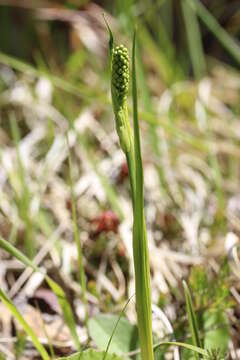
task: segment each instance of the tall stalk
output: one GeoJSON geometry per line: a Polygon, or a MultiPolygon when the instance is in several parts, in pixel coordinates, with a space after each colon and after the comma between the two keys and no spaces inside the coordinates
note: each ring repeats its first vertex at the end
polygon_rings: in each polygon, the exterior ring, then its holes
{"type": "Polygon", "coordinates": [[[151,303],[150,278],[150,270],[144,210],[143,189],[143,171],[139,130],[137,102],[137,88],[135,58],[135,48],[136,38],[134,33],[132,52],[132,81],[133,113],[134,127],[132,132],[129,120],[127,106],[127,97],[128,93],[130,76],[129,71],[129,61],[128,50],[122,45],[118,46],[114,46],[112,33],[107,24],[110,36],[109,44],[111,61],[111,88],[113,109],[116,122],[116,129],[118,134],[120,145],[126,157],[128,165],[131,188],[134,221],[133,226],[133,250],[135,274],[136,304],[139,336],[142,360],[153,360],[152,322],[151,303]]]}
{"type": "Polygon", "coordinates": [[[151,296],[150,281],[150,271],[148,247],[147,235],[144,210],[143,183],[143,170],[141,154],[141,147],[139,129],[137,98],[137,84],[136,73],[135,54],[136,34],[134,33],[132,52],[132,85],[133,107],[134,131],[135,172],[136,184],[135,195],[134,214],[133,237],[133,249],[135,273],[136,301],[138,322],[138,326],[142,358],[143,360],[150,360],[154,359],[153,351],[152,328],[151,296]]]}

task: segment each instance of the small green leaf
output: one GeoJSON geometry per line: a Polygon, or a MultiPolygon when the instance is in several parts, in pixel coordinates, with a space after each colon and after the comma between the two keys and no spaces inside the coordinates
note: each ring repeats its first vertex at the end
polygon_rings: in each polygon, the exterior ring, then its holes
{"type": "MultiPolygon", "coordinates": [[[[104,355],[104,352],[99,352],[95,350],[91,349],[89,349],[81,353],[77,353],[73,355],[66,357],[60,358],[57,360],[102,360],[104,355]]],[[[120,357],[115,354],[108,354],[106,358],[106,360],[124,360],[124,358],[120,357]]]]}
{"type": "MultiPolygon", "coordinates": [[[[123,317],[119,320],[119,317],[116,315],[110,315],[100,314],[95,317],[90,319],[89,324],[89,332],[91,337],[94,341],[100,350],[105,350],[107,346],[114,329],[117,321],[118,321],[118,325],[113,336],[108,352],[112,353],[114,352],[118,354],[126,353],[137,348],[137,328],[129,323],[127,319],[123,317]]],[[[109,358],[106,356],[106,360],[109,358]]]]}

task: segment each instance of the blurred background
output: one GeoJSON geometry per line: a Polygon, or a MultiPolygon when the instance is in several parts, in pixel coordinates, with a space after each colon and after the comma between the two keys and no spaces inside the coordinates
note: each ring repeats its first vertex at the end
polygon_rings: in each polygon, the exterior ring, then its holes
{"type": "MultiPolygon", "coordinates": [[[[69,181],[67,132],[72,159],[73,186],[77,209],[77,220],[82,246],[90,317],[100,312],[118,314],[126,301],[134,292],[132,249],[131,241],[132,217],[128,171],[124,156],[119,147],[111,105],[108,48],[108,34],[102,15],[103,11],[115,35],[116,43],[123,43],[131,51],[133,29],[137,24],[137,64],[139,107],[145,182],[145,203],[151,264],[154,332],[161,338],[173,330],[178,340],[187,341],[189,332],[186,321],[181,280],[186,279],[194,292],[196,309],[200,321],[201,331],[207,330],[204,343],[212,345],[211,340],[224,351],[229,350],[231,358],[238,359],[240,349],[239,330],[240,299],[238,246],[240,230],[240,38],[240,0],[191,0],[39,1],[0,0],[0,235],[32,259],[63,287],[73,308],[81,340],[86,342],[87,334],[84,324],[84,308],[80,299],[81,290],[78,279],[77,249],[75,244],[69,181]],[[170,324],[169,331],[158,310],[163,311],[170,324]]],[[[39,336],[45,338],[46,327],[57,354],[64,355],[74,351],[68,328],[64,325],[53,294],[42,277],[26,272],[18,262],[0,250],[0,285],[22,312],[39,336]],[[44,314],[45,328],[40,314],[44,314]]],[[[20,337],[18,326],[0,303],[0,353],[14,353],[20,337]],[[16,338],[13,342],[1,342],[1,338],[6,339],[16,338]]],[[[130,302],[126,310],[127,317],[134,323],[135,319],[134,302],[130,302]]],[[[33,353],[24,347],[21,352],[33,359],[33,353]]],[[[131,95],[129,95],[129,111],[131,116],[131,95]]]]}

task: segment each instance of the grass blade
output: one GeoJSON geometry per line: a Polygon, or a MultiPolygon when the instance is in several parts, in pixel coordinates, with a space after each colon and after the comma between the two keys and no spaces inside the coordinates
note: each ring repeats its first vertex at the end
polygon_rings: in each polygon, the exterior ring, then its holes
{"type": "Polygon", "coordinates": [[[86,294],[86,281],[84,269],[83,264],[83,257],[81,244],[80,240],[79,231],[77,220],[77,213],[75,200],[74,195],[74,193],[72,175],[72,162],[69,144],[68,135],[67,137],[68,157],[69,177],[69,181],[71,196],[72,213],[74,230],[74,237],[77,249],[78,255],[78,263],[79,279],[82,291],[82,295],[83,301],[85,308],[85,317],[86,327],[88,330],[88,304],[86,294]]]}
{"type": "MultiPolygon", "coordinates": [[[[26,176],[24,166],[22,161],[19,147],[20,135],[18,126],[15,118],[12,116],[10,119],[11,130],[15,145],[16,148],[17,158],[18,171],[16,175],[19,179],[19,183],[21,184],[21,188],[18,194],[15,188],[15,194],[18,206],[19,215],[24,223],[25,227],[25,246],[27,255],[32,259],[35,254],[35,240],[34,236],[32,220],[30,214],[30,207],[31,197],[26,180],[26,176]]],[[[10,174],[10,180],[12,177],[10,174]]]]}
{"type": "Polygon", "coordinates": [[[11,67],[16,70],[32,76],[37,78],[41,77],[45,77],[49,79],[52,84],[59,89],[64,91],[79,98],[84,100],[87,103],[91,102],[93,98],[101,103],[107,103],[108,101],[107,96],[102,94],[97,91],[91,90],[86,86],[78,84],[77,86],[69,81],[67,81],[62,78],[58,76],[54,75],[47,71],[40,70],[29,64],[16,58],[6,54],[0,51],[0,63],[4,64],[11,67]]]}
{"type": "Polygon", "coordinates": [[[174,70],[169,63],[169,62],[164,51],[163,51],[157,47],[151,35],[147,29],[142,22],[138,18],[139,38],[139,42],[144,49],[146,49],[147,52],[151,54],[151,57],[156,67],[156,69],[159,75],[163,80],[166,84],[172,84],[174,81],[174,70]]]}
{"type": "Polygon", "coordinates": [[[102,14],[103,16],[103,18],[109,34],[109,45],[110,59],[111,59],[113,47],[114,45],[114,41],[113,34],[110,28],[110,26],[109,26],[104,13],[102,14]]]}
{"type": "MultiPolygon", "coordinates": [[[[56,295],[62,310],[64,319],[71,333],[74,342],[76,347],[80,352],[81,346],[76,329],[76,327],[73,313],[70,305],[62,288],[53,280],[49,276],[45,275],[45,279],[49,286],[56,295]]],[[[0,236],[0,247],[9,253],[9,254],[17,259],[21,262],[27,267],[29,267],[36,272],[44,273],[29,259],[20,251],[0,236]]]]}
{"type": "Polygon", "coordinates": [[[207,9],[199,0],[188,0],[191,5],[198,15],[208,28],[216,37],[218,40],[222,45],[237,62],[239,65],[240,63],[240,48],[237,44],[227,32],[222,28],[214,17],[207,9]]]}
{"type": "Polygon", "coordinates": [[[140,342],[142,358],[144,360],[153,360],[152,322],[151,303],[150,278],[150,271],[146,229],[144,212],[143,189],[143,171],[141,153],[141,149],[138,116],[137,91],[136,66],[135,59],[136,37],[136,32],[134,32],[132,54],[132,84],[133,106],[134,130],[134,143],[136,184],[135,195],[134,213],[133,236],[133,248],[135,272],[136,296],[136,302],[138,322],[138,326],[140,342]]]}
{"type": "Polygon", "coordinates": [[[120,205],[119,200],[114,188],[107,177],[100,171],[95,157],[89,149],[89,147],[84,135],[79,134],[76,133],[79,144],[82,146],[85,151],[85,154],[87,158],[99,180],[104,190],[107,199],[112,208],[117,214],[118,215],[120,220],[124,220],[124,215],[122,209],[120,205]]]}
{"type": "MultiPolygon", "coordinates": [[[[202,345],[201,344],[198,327],[197,320],[194,310],[191,295],[189,289],[185,281],[183,281],[184,292],[186,304],[186,308],[187,312],[188,320],[190,327],[192,337],[193,345],[199,347],[200,349],[202,345]]],[[[196,354],[196,359],[198,360],[199,358],[198,354],[196,354]]]]}
{"type": "Polygon", "coordinates": [[[47,352],[43,346],[39,341],[36,335],[29,325],[27,323],[21,314],[17,309],[15,306],[3,291],[0,287],[0,298],[3,303],[9,310],[18,321],[29,336],[31,339],[33,344],[40,354],[43,360],[50,360],[50,358],[47,352]]]}
{"type": "Polygon", "coordinates": [[[154,345],[154,349],[155,349],[160,346],[164,346],[166,345],[182,347],[192,351],[198,354],[205,356],[207,355],[207,351],[203,349],[200,347],[185,343],[179,342],[162,342],[154,345]]]}
{"type": "Polygon", "coordinates": [[[189,5],[188,0],[182,0],[181,3],[186,30],[189,50],[194,73],[196,79],[199,79],[205,75],[206,71],[206,65],[205,60],[202,43],[201,34],[197,17],[193,8],[189,5]]]}
{"type": "MultiPolygon", "coordinates": [[[[186,343],[179,342],[173,341],[162,341],[164,342],[155,343],[153,347],[155,351],[156,350],[160,347],[163,346],[176,346],[181,347],[194,352],[201,355],[206,357],[208,353],[207,352],[205,349],[199,347],[186,343]]],[[[136,355],[140,353],[140,349],[136,349],[138,350],[131,351],[131,352],[124,355],[128,356],[132,356],[136,355]]]]}
{"type": "Polygon", "coordinates": [[[111,344],[112,339],[114,335],[120,320],[124,313],[126,308],[131,300],[133,296],[131,296],[127,301],[119,315],[118,319],[114,327],[108,343],[102,360],[106,360],[107,355],[111,344]]]}

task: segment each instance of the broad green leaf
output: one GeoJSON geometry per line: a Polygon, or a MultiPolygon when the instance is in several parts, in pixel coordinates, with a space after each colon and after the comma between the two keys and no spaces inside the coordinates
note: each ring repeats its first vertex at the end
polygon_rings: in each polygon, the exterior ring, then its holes
{"type": "Polygon", "coordinates": [[[47,352],[43,346],[39,341],[36,335],[29,325],[27,323],[21,314],[15,306],[3,291],[3,290],[0,289],[0,298],[3,303],[17,320],[31,339],[33,344],[40,354],[43,360],[50,360],[50,358],[47,352]]]}
{"type": "Polygon", "coordinates": [[[204,345],[205,349],[220,349],[224,354],[228,348],[228,343],[230,339],[230,335],[228,323],[226,314],[222,311],[210,311],[206,310],[203,317],[205,334],[204,339],[204,345]]]}
{"type": "Polygon", "coordinates": [[[137,348],[137,328],[129,323],[129,322],[125,317],[120,318],[116,315],[99,314],[95,317],[90,319],[89,324],[89,332],[91,337],[94,341],[100,350],[106,350],[109,340],[114,330],[115,326],[118,320],[118,325],[115,330],[112,339],[108,352],[113,353],[114,352],[118,354],[126,353],[137,348]]]}
{"type": "MultiPolygon", "coordinates": [[[[89,349],[81,353],[77,353],[73,355],[70,356],[57,359],[58,360],[102,360],[104,355],[104,352],[99,352],[95,350],[91,349],[89,349]]],[[[108,354],[106,358],[106,360],[124,360],[124,358],[117,356],[119,355],[113,354],[108,354]]]]}

